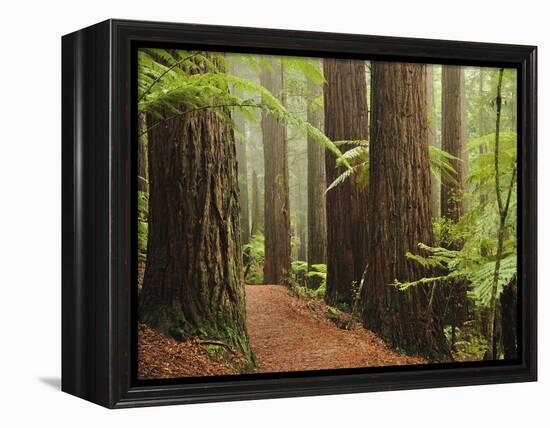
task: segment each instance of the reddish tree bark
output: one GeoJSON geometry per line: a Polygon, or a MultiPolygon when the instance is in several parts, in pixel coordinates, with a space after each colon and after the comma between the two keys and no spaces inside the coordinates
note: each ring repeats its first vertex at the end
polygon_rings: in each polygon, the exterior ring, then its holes
{"type": "Polygon", "coordinates": [[[438,361],[450,357],[437,305],[431,304],[432,289],[414,285],[404,292],[391,285],[395,279],[402,281],[415,280],[427,275],[419,264],[405,257],[406,251],[417,252],[419,242],[433,245],[431,190],[431,181],[429,166],[426,90],[426,66],[422,64],[411,64],[384,62],[373,62],[371,66],[372,78],[372,123],[370,145],[369,221],[368,261],[362,293],[364,325],[379,334],[394,347],[438,361]]]}
{"type": "MultiPolygon", "coordinates": [[[[328,192],[326,196],[327,246],[327,288],[325,299],[331,306],[343,303],[351,305],[353,301],[352,284],[360,281],[366,263],[368,190],[359,186],[353,176],[336,188],[328,192]]],[[[367,88],[364,61],[354,60],[324,59],[323,66],[326,83],[324,90],[324,130],[327,137],[334,141],[341,140],[368,140],[368,119],[367,88]]],[[[340,168],[335,167],[336,156],[328,150],[325,154],[326,177],[329,184],[344,171],[340,168]]],[[[348,145],[340,148],[343,153],[353,147],[348,145]]]]}
{"type": "MultiPolygon", "coordinates": [[[[327,186],[326,181],[325,151],[323,146],[308,135],[307,144],[308,176],[308,209],[307,213],[308,235],[307,254],[308,270],[311,270],[311,266],[315,264],[326,264],[327,260],[327,229],[326,214],[325,191],[327,186]]],[[[319,109],[312,107],[310,101],[307,111],[307,121],[312,125],[319,129],[323,129],[323,112],[319,109]]],[[[320,95],[322,88],[309,83],[309,92],[312,97],[320,95]]],[[[308,286],[312,288],[316,288],[320,285],[321,279],[317,277],[313,277],[308,279],[308,286]]]]}
{"type": "MultiPolygon", "coordinates": [[[[264,179],[264,225],[265,245],[264,284],[290,284],[291,237],[290,228],[288,155],[286,129],[286,123],[282,120],[269,113],[262,112],[261,126],[263,135],[265,172],[264,179]]],[[[283,72],[281,62],[278,58],[271,57],[265,61],[269,61],[270,67],[263,66],[260,78],[261,84],[276,96],[282,96],[283,84],[283,72]]]]}
{"type": "MultiPolygon", "coordinates": [[[[442,65],[442,126],[441,131],[442,149],[456,158],[449,161],[455,172],[453,176],[454,182],[443,181],[441,185],[441,216],[453,223],[457,223],[465,211],[464,190],[465,164],[467,164],[466,137],[465,93],[464,80],[464,70],[462,66],[442,65]]],[[[454,285],[440,289],[440,292],[448,310],[444,321],[451,326],[451,347],[454,347],[456,336],[456,328],[466,320],[467,312],[467,284],[463,281],[457,281],[454,285]]],[[[457,241],[451,242],[448,236],[442,236],[442,244],[450,249],[457,250],[461,249],[462,243],[457,241]]]]}
{"type": "MultiPolygon", "coordinates": [[[[149,180],[149,230],[146,265],[139,306],[139,319],[154,328],[177,339],[195,337],[222,340],[234,349],[241,351],[253,361],[245,320],[245,291],[242,277],[238,179],[235,143],[232,128],[213,112],[205,110],[178,116],[150,129],[148,142],[149,180]]],[[[180,110],[185,111],[187,106],[181,104],[180,110]]],[[[170,116],[170,112],[165,112],[165,117],[170,116]]]]}
{"type": "Polygon", "coordinates": [[[466,139],[466,127],[464,81],[464,71],[462,66],[456,66],[444,65],[442,71],[442,125],[441,129],[442,149],[458,159],[450,159],[450,164],[456,172],[454,176],[456,182],[443,182],[441,186],[441,215],[454,222],[458,221],[464,212],[464,182],[466,139]]]}
{"type": "Polygon", "coordinates": [[[251,231],[251,235],[257,234],[261,229],[260,206],[260,202],[261,204],[260,198],[257,173],[253,169],[252,176],[252,214],[251,231]]]}

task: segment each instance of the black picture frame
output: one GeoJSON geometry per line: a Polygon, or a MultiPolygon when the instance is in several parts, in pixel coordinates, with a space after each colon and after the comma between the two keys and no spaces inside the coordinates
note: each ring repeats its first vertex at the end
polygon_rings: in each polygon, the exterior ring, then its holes
{"type": "Polygon", "coordinates": [[[232,27],[119,20],[108,20],[62,37],[62,390],[100,405],[112,408],[269,398],[532,381],[537,380],[537,118],[536,113],[537,47],[512,45],[232,27]],[[219,377],[158,382],[138,382],[136,378],[134,268],[135,157],[137,150],[132,142],[135,130],[135,47],[159,43],[165,46],[183,46],[222,51],[255,52],[306,56],[380,59],[445,64],[503,66],[517,69],[518,77],[518,295],[519,322],[518,335],[519,359],[515,361],[444,364],[367,369],[219,377]]]}

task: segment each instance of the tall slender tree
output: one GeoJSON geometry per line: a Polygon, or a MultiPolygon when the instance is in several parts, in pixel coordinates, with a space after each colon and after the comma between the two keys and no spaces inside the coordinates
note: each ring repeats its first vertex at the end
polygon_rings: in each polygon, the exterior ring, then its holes
{"type": "Polygon", "coordinates": [[[297,230],[296,235],[299,240],[299,245],[297,251],[297,260],[303,261],[307,261],[307,230],[306,215],[307,207],[305,203],[306,199],[302,193],[302,184],[299,178],[297,182],[296,199],[296,228],[297,230]]]}
{"type": "Polygon", "coordinates": [[[252,172],[252,210],[251,233],[252,235],[257,234],[260,230],[261,226],[260,209],[260,203],[261,205],[259,190],[258,179],[257,174],[254,169],[252,172]]]}
{"type": "Polygon", "coordinates": [[[437,305],[432,304],[431,289],[420,286],[411,287],[404,292],[392,286],[394,280],[408,281],[425,275],[419,264],[407,259],[405,255],[407,251],[416,252],[418,242],[433,244],[431,200],[431,179],[429,169],[428,131],[426,105],[426,65],[384,62],[373,62],[371,68],[372,89],[371,94],[372,122],[370,143],[369,218],[368,264],[366,268],[362,296],[364,325],[379,334],[393,346],[411,353],[420,354],[435,360],[444,360],[450,356],[437,305]]]}
{"type": "MultiPolygon", "coordinates": [[[[466,137],[465,92],[464,81],[464,70],[463,66],[443,65],[442,72],[442,126],[441,131],[442,143],[442,149],[454,157],[449,162],[454,170],[453,181],[447,180],[441,183],[440,208],[442,216],[452,223],[457,223],[464,213],[465,206],[464,197],[464,188],[465,166],[467,164],[466,137]]],[[[467,285],[462,279],[451,286],[440,289],[448,309],[446,322],[451,325],[451,346],[454,347],[456,336],[456,328],[466,319],[467,285]]],[[[451,250],[459,250],[463,244],[455,240],[451,242],[448,236],[442,236],[442,244],[451,250]]]]}
{"type": "MultiPolygon", "coordinates": [[[[351,305],[353,301],[352,285],[360,281],[366,263],[367,223],[367,199],[368,191],[357,184],[353,176],[335,189],[328,192],[326,196],[327,228],[327,288],[325,298],[328,303],[332,305],[343,303],[351,305]]],[[[326,84],[324,88],[324,126],[327,137],[334,141],[341,140],[368,140],[368,114],[366,73],[364,61],[325,58],[323,62],[323,67],[326,84]]],[[[325,152],[326,179],[330,183],[342,173],[335,166],[336,157],[331,152],[325,152]]],[[[348,150],[352,147],[348,145],[341,150],[348,150]]]]}
{"type": "Polygon", "coordinates": [[[442,126],[441,130],[442,142],[442,149],[456,158],[449,161],[454,170],[453,181],[446,181],[441,184],[441,215],[453,222],[457,222],[464,212],[464,177],[466,145],[466,126],[465,103],[464,70],[462,66],[444,65],[442,71],[442,126]]]}
{"type": "MultiPolygon", "coordinates": [[[[327,186],[326,179],[325,150],[319,143],[308,135],[307,144],[307,153],[308,173],[307,177],[308,189],[308,207],[307,216],[308,230],[307,237],[308,241],[307,248],[307,252],[308,270],[312,270],[311,266],[315,264],[326,264],[327,260],[327,229],[326,214],[325,191],[327,186]]],[[[310,81],[308,83],[308,94],[310,98],[307,107],[307,120],[310,124],[319,129],[323,129],[323,113],[321,109],[314,105],[313,99],[322,95],[322,88],[310,81]]],[[[317,288],[320,284],[321,279],[315,276],[308,279],[308,285],[312,288],[317,288]]]]}
{"type": "MultiPolygon", "coordinates": [[[[437,146],[435,116],[435,103],[433,65],[427,63],[426,68],[427,79],[426,77],[426,96],[428,120],[428,146],[437,146]]],[[[440,214],[440,185],[437,179],[432,179],[432,213],[434,217],[438,217],[440,214]]]]}
{"type": "MultiPolygon", "coordinates": [[[[265,167],[264,184],[264,225],[265,243],[264,284],[288,284],[290,280],[290,268],[291,246],[289,195],[288,150],[287,145],[286,125],[284,121],[263,111],[261,121],[262,135],[264,150],[264,163],[265,167]]],[[[261,70],[260,81],[263,86],[276,96],[283,97],[283,72],[281,60],[275,57],[266,57],[264,65],[261,70]]]]}
{"type": "MultiPolygon", "coordinates": [[[[479,78],[478,95],[479,99],[478,116],[478,127],[477,132],[478,136],[483,136],[486,132],[486,126],[485,109],[483,104],[484,90],[484,84],[485,76],[484,67],[479,67],[479,78]]],[[[483,153],[482,148],[485,148],[482,146],[480,146],[480,152],[483,153]]]]}
{"type": "MultiPolygon", "coordinates": [[[[241,252],[238,181],[235,142],[232,128],[212,111],[202,110],[176,116],[167,111],[162,125],[150,127],[148,146],[150,190],[149,205],[147,261],[139,305],[139,316],[141,321],[175,338],[198,337],[221,340],[253,359],[245,322],[245,289],[241,278],[242,264],[241,252]]],[[[186,111],[186,105],[176,105],[180,111],[186,111]]],[[[199,69],[207,71],[203,63],[199,69]]]]}
{"type": "Polygon", "coordinates": [[[138,117],[139,131],[141,135],[138,139],[138,191],[148,192],[148,170],[147,147],[147,121],[146,114],[140,113],[138,117]]]}
{"type": "Polygon", "coordinates": [[[495,335],[497,316],[497,307],[499,303],[498,287],[507,229],[507,222],[510,211],[511,196],[516,178],[517,170],[517,165],[514,165],[511,177],[509,183],[504,184],[502,182],[500,162],[501,150],[500,136],[502,108],[503,103],[502,92],[504,69],[500,68],[498,72],[497,91],[495,102],[496,108],[495,140],[494,147],[494,159],[495,189],[499,219],[496,254],[495,255],[495,264],[491,288],[489,308],[489,316],[488,335],[487,339],[488,345],[487,358],[490,360],[498,358],[497,341],[495,335]],[[501,188],[501,184],[503,184],[504,189],[501,188]]]}
{"type": "MultiPolygon", "coordinates": [[[[486,71],[484,67],[479,67],[478,94],[478,112],[477,135],[479,137],[487,134],[487,119],[485,109],[485,89],[486,71]]],[[[489,329],[489,318],[490,316],[488,308],[478,308],[476,314],[479,318],[480,329],[482,334],[487,337],[489,329]]],[[[488,195],[480,192],[479,199],[480,206],[486,203],[488,199],[488,195]]],[[[482,155],[487,152],[486,144],[479,144],[479,154],[482,155]]],[[[482,247],[481,250],[481,255],[486,257],[487,253],[486,248],[482,247]]]]}
{"type": "MultiPolygon", "coordinates": [[[[479,67],[479,91],[478,95],[479,99],[478,120],[478,136],[486,135],[487,131],[487,126],[486,119],[484,98],[485,94],[485,88],[484,84],[486,75],[484,67],[479,67]]],[[[487,200],[487,194],[480,194],[480,203],[484,204],[487,200]]],[[[480,144],[479,149],[479,153],[482,154],[487,151],[485,144],[480,144]]]]}
{"type": "Polygon", "coordinates": [[[246,144],[246,136],[245,122],[243,116],[237,112],[234,115],[234,121],[236,129],[240,135],[236,140],[236,148],[238,168],[238,175],[240,202],[241,214],[240,220],[241,236],[241,242],[244,244],[248,243],[250,238],[250,221],[249,208],[248,185],[247,153],[246,144]]]}

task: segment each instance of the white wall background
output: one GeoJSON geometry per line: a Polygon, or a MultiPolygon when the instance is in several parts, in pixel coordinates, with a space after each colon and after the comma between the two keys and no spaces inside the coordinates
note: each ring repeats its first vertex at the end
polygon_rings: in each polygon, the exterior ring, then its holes
{"type": "Polygon", "coordinates": [[[549,339],[545,334],[549,325],[547,281],[549,277],[550,229],[545,220],[550,212],[545,186],[550,184],[550,169],[544,165],[549,159],[548,130],[550,73],[548,14],[543,1],[465,0],[451,2],[435,1],[358,1],[344,0],[301,2],[294,0],[249,1],[237,0],[178,1],[142,0],[35,1],[11,0],[2,3],[0,79],[0,253],[0,425],[7,427],[28,426],[128,427],[195,426],[291,427],[408,426],[437,427],[475,427],[548,426],[550,383],[546,362],[549,357],[549,339]],[[538,383],[363,394],[109,411],[60,392],[60,194],[60,36],[109,17],[120,18],[310,30],[539,45],[539,152],[540,156],[539,189],[540,277],[539,286],[540,374],[538,383]]]}

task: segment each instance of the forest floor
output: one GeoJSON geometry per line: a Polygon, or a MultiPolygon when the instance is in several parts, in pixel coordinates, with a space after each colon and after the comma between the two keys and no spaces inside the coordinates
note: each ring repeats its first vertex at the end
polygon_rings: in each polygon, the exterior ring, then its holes
{"type": "Polygon", "coordinates": [[[245,358],[239,355],[231,355],[229,359],[227,355],[223,355],[221,359],[214,351],[213,347],[209,347],[205,342],[197,338],[193,338],[183,341],[177,341],[143,324],[139,324],[138,329],[138,379],[164,379],[184,377],[192,377],[239,374],[246,363],[245,358]]]}
{"type": "MultiPolygon", "coordinates": [[[[376,334],[363,328],[359,323],[351,323],[349,314],[337,312],[325,305],[321,299],[307,299],[298,296],[288,287],[277,285],[246,285],[247,324],[251,345],[255,353],[257,365],[255,372],[280,372],[416,364],[425,363],[423,359],[400,354],[388,348],[376,334]]],[[[239,374],[246,363],[242,356],[226,352],[221,352],[219,347],[209,346],[207,341],[196,338],[180,341],[167,337],[141,323],[138,327],[138,379],[152,379],[239,374]]]]}
{"type": "Polygon", "coordinates": [[[333,315],[329,308],[320,300],[307,300],[297,296],[289,288],[279,285],[246,285],[247,323],[251,344],[257,358],[257,372],[277,372],[398,365],[425,363],[424,359],[402,355],[389,349],[378,336],[356,324],[350,327],[338,317],[333,315]]]}

